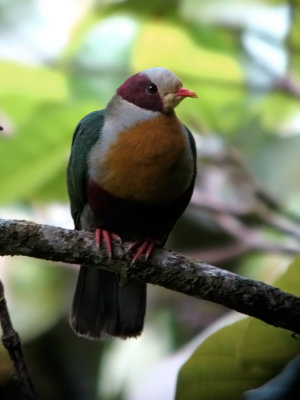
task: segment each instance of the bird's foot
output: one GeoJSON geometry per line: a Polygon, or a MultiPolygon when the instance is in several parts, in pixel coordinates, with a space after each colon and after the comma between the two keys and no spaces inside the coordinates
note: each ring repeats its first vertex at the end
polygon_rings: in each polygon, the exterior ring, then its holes
{"type": "Polygon", "coordinates": [[[141,255],[145,255],[145,260],[148,261],[148,260],[151,255],[156,244],[156,242],[152,239],[148,239],[144,240],[137,240],[132,243],[129,247],[129,251],[136,250],[136,252],[131,262],[131,266],[132,265],[139,259],[141,255]]]}
{"type": "Polygon", "coordinates": [[[115,240],[119,242],[122,242],[121,238],[116,234],[108,231],[104,229],[97,228],[95,232],[95,239],[97,247],[100,248],[103,242],[106,248],[107,254],[110,260],[112,258],[113,246],[113,240],[115,240]]]}

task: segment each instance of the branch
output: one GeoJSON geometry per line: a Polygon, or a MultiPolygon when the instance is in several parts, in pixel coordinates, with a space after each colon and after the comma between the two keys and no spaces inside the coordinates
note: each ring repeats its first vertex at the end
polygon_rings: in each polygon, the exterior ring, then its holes
{"type": "Polygon", "coordinates": [[[147,263],[142,260],[131,266],[129,261],[128,244],[113,243],[115,252],[113,259],[109,260],[104,252],[95,246],[93,233],[64,229],[25,221],[7,220],[0,219],[0,255],[21,255],[68,263],[94,265],[101,268],[119,273],[123,276],[132,277],[144,282],[159,285],[169,289],[221,304],[237,311],[260,319],[272,325],[290,330],[300,335],[300,298],[284,292],[267,284],[246,278],[225,270],[217,268],[204,262],[191,259],[165,249],[156,249],[151,258],[147,263]]]}
{"type": "Polygon", "coordinates": [[[7,307],[5,298],[4,294],[4,290],[2,282],[0,280],[0,325],[2,329],[2,342],[4,346],[7,350],[16,370],[22,392],[22,398],[25,400],[37,400],[37,398],[33,384],[29,375],[22,350],[20,338],[18,334],[14,329],[12,325],[7,307]]]}

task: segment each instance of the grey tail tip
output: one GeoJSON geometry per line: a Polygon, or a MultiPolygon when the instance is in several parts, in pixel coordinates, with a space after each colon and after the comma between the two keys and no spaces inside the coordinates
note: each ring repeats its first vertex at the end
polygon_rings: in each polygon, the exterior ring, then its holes
{"type": "Polygon", "coordinates": [[[87,331],[83,331],[76,326],[76,321],[75,319],[71,317],[69,321],[71,327],[73,331],[78,337],[86,339],[95,341],[99,341],[109,339],[109,337],[108,335],[101,332],[100,331],[98,335],[95,335],[94,333],[87,331]]]}
{"type": "Polygon", "coordinates": [[[94,341],[98,341],[111,340],[115,338],[118,338],[123,340],[132,339],[138,339],[138,338],[141,334],[143,330],[143,328],[139,331],[132,334],[130,333],[131,334],[122,335],[121,333],[115,334],[111,334],[107,332],[102,330],[95,333],[96,332],[91,332],[87,330],[83,330],[77,326],[76,321],[76,317],[75,319],[72,315],[69,320],[71,328],[78,337],[94,341]]]}

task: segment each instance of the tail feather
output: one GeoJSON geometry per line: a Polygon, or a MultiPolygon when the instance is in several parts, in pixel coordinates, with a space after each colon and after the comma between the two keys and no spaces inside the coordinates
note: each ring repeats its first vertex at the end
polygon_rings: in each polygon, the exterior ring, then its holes
{"type": "Polygon", "coordinates": [[[123,288],[119,286],[118,299],[119,297],[119,327],[120,329],[118,337],[119,336],[123,337],[125,332],[127,334],[124,336],[137,337],[141,332],[143,328],[146,305],[146,285],[136,280],[130,279],[123,288]]]}
{"type": "Polygon", "coordinates": [[[123,338],[134,337],[140,334],[143,328],[146,303],[146,285],[136,280],[129,280],[124,287],[120,287],[118,276],[114,273],[98,269],[85,266],[81,266],[73,302],[71,317],[71,325],[77,334],[93,339],[98,339],[105,338],[109,336],[118,336],[123,338]]]}

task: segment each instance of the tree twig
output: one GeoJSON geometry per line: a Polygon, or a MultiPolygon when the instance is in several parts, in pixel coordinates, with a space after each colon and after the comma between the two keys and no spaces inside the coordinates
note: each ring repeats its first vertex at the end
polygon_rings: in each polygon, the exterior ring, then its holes
{"type": "Polygon", "coordinates": [[[104,251],[99,250],[94,243],[94,235],[88,232],[68,230],[47,225],[40,225],[32,222],[0,219],[0,255],[20,255],[75,264],[86,264],[120,273],[129,277],[134,277],[144,282],[155,284],[189,295],[218,303],[235,310],[260,319],[272,325],[284,328],[300,334],[300,298],[284,292],[267,284],[240,276],[231,272],[213,266],[201,261],[194,260],[164,249],[156,249],[148,262],[140,261],[130,267],[128,248],[128,244],[120,245],[117,241],[114,246],[115,252],[114,256],[110,261],[104,251]]]}
{"type": "Polygon", "coordinates": [[[25,360],[22,349],[19,335],[14,329],[12,325],[6,302],[4,294],[4,289],[2,283],[0,279],[0,324],[2,328],[2,342],[8,353],[14,365],[20,385],[23,397],[21,397],[25,400],[38,400],[30,377],[26,365],[25,360]]]}

